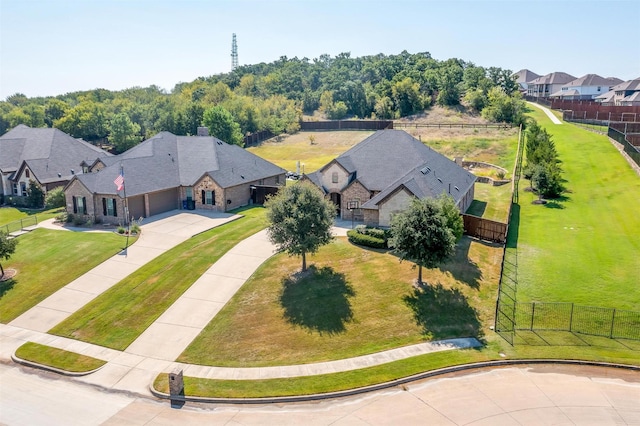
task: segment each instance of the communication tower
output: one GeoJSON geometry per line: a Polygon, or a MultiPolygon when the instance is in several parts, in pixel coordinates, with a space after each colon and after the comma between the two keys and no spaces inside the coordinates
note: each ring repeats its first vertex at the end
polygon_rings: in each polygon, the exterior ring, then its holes
{"type": "Polygon", "coordinates": [[[237,46],[236,35],[237,34],[233,33],[232,38],[232,49],[231,56],[232,62],[231,67],[232,71],[236,69],[238,66],[238,57],[237,46]]]}

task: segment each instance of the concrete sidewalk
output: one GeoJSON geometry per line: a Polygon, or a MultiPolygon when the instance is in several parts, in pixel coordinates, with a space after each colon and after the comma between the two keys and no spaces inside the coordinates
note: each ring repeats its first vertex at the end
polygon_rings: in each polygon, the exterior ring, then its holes
{"type": "Polygon", "coordinates": [[[275,253],[275,247],[269,242],[266,229],[238,243],[209,268],[206,272],[124,351],[128,353],[168,361],[174,361],[232,297],[263,262],[275,253]]]}
{"type": "MultiPolygon", "coordinates": [[[[126,250],[112,257],[73,281],[9,323],[10,325],[36,331],[45,332],[49,330],[118,282],[138,269],[145,264],[194,235],[241,217],[224,213],[208,212],[194,212],[172,211],[154,218],[150,223],[141,225],[142,232],[135,243],[126,250]]],[[[86,228],[78,228],[55,225],[50,221],[46,221],[41,224],[44,228],[72,231],[93,231],[86,228]]]]}
{"type": "Polygon", "coordinates": [[[554,124],[563,124],[549,109],[543,106],[533,102],[527,102],[528,104],[536,107],[542,110],[549,118],[554,124]]]}

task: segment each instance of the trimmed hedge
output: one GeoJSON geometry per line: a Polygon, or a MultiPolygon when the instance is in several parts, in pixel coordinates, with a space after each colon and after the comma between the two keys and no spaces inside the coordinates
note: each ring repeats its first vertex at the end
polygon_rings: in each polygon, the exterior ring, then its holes
{"type": "Polygon", "coordinates": [[[347,232],[348,240],[352,243],[358,245],[365,246],[373,248],[378,248],[383,249],[387,247],[385,239],[375,237],[371,235],[362,234],[356,230],[348,230],[347,232]]]}

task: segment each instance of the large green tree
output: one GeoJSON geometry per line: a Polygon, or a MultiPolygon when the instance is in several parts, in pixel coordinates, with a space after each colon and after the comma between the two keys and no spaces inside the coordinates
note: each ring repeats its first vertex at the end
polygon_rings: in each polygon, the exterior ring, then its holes
{"type": "MultiPolygon", "coordinates": [[[[15,251],[17,244],[17,238],[10,239],[7,233],[3,231],[0,231],[0,260],[4,259],[8,260],[15,251]]],[[[0,277],[4,277],[4,270],[0,261],[0,277]]]]}
{"type": "Polygon", "coordinates": [[[131,148],[141,141],[139,134],[141,130],[140,126],[136,123],[132,122],[126,113],[121,113],[114,116],[109,126],[110,131],[109,140],[114,147],[117,153],[121,153],[131,148]]]}
{"type": "Polygon", "coordinates": [[[221,106],[215,106],[205,111],[202,122],[204,126],[208,127],[210,135],[228,143],[242,146],[243,142],[243,138],[240,130],[240,126],[234,120],[230,112],[221,106]]]}
{"type": "Polygon", "coordinates": [[[278,194],[268,199],[265,204],[269,225],[267,229],[270,241],[276,245],[279,252],[285,252],[290,255],[302,256],[302,273],[307,270],[306,253],[315,253],[320,247],[329,243],[332,239],[331,229],[335,213],[335,206],[312,184],[308,182],[300,182],[281,189],[278,194]]]}
{"type": "Polygon", "coordinates": [[[435,268],[453,254],[461,225],[462,217],[458,214],[453,216],[447,199],[443,197],[438,199],[430,198],[420,199],[414,198],[408,208],[394,216],[391,222],[391,231],[392,237],[389,242],[395,253],[399,255],[401,261],[406,260],[413,262],[418,268],[418,283],[422,284],[422,267],[435,268]]]}

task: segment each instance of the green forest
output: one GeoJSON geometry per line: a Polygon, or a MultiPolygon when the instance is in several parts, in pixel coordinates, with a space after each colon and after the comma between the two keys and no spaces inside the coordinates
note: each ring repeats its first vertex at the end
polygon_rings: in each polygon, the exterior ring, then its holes
{"type": "Polygon", "coordinates": [[[463,104],[490,121],[520,123],[524,105],[511,71],[497,67],[485,68],[460,59],[435,60],[428,52],[411,54],[404,51],[397,55],[377,55],[354,58],[347,52],[333,57],[324,54],[314,60],[282,57],[274,62],[240,66],[231,72],[198,78],[191,82],[176,84],[170,93],[154,85],[145,88],[135,87],[118,91],[99,89],[69,93],[53,97],[28,97],[17,92],[0,103],[0,135],[20,124],[36,127],[54,127],[91,143],[111,145],[114,152],[122,152],[161,131],[168,131],[178,135],[195,135],[198,126],[207,125],[215,136],[230,143],[242,144],[244,135],[265,130],[278,134],[296,132],[304,115],[332,119],[396,119],[421,112],[433,105],[452,106],[463,104]]]}

